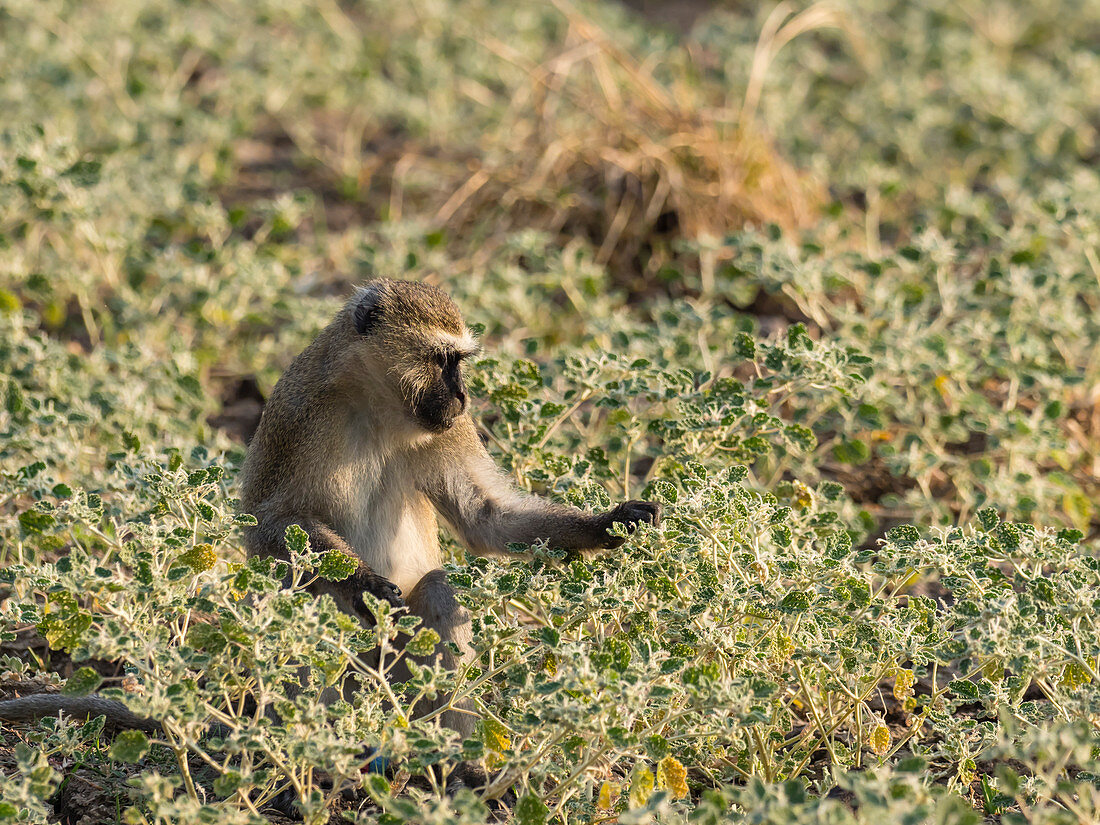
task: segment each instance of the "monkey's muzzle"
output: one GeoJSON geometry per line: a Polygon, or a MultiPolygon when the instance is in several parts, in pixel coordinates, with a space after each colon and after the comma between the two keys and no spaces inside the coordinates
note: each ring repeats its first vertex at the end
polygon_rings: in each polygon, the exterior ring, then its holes
{"type": "Polygon", "coordinates": [[[430,432],[441,433],[449,430],[466,410],[466,399],[464,394],[461,398],[450,396],[444,400],[433,403],[429,401],[418,406],[415,416],[419,424],[430,432]]]}

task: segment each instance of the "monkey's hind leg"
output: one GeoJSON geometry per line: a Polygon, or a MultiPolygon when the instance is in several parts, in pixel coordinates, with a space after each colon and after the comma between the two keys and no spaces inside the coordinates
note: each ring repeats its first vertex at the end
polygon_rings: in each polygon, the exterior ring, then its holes
{"type": "MultiPolygon", "coordinates": [[[[470,659],[472,633],[469,613],[457,601],[454,590],[447,580],[445,571],[438,569],[430,572],[421,579],[406,598],[405,603],[410,612],[423,618],[422,626],[435,630],[442,639],[434,654],[416,660],[426,664],[436,660],[451,671],[459,669],[470,659]],[[453,642],[460,650],[457,656],[449,647],[446,642],[453,642]]],[[[440,723],[466,737],[472,736],[477,719],[471,702],[461,701],[442,713],[440,723]]],[[[426,700],[416,706],[416,713],[420,715],[429,713],[452,703],[452,696],[444,695],[432,700],[426,700]]]]}

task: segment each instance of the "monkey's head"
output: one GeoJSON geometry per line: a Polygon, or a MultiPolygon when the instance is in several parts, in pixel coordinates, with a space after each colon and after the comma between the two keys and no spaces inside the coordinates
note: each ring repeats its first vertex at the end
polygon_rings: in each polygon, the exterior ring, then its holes
{"type": "Polygon", "coordinates": [[[449,429],[466,410],[467,394],[462,372],[462,361],[478,351],[478,345],[453,301],[438,288],[417,282],[381,279],[367,283],[349,303],[350,319],[372,388],[385,392],[400,405],[408,418],[420,429],[439,434],[449,429]]]}

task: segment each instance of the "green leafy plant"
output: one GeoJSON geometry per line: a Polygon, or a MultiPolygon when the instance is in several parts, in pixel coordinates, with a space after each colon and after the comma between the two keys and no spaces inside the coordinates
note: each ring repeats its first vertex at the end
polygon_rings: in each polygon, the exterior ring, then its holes
{"type": "Polygon", "coordinates": [[[0,78],[0,502],[0,699],[30,690],[104,695],[160,722],[159,732],[109,732],[103,719],[45,719],[0,730],[0,822],[47,822],[75,804],[86,821],[266,823],[273,799],[291,797],[306,822],[682,822],[1083,822],[1095,820],[1100,651],[1097,487],[1100,188],[1095,172],[1100,74],[1090,2],[966,4],[904,0],[716,6],[678,34],[613,3],[511,6],[474,0],[187,4],[10,0],[0,11],[5,70],[0,78]],[[289,563],[244,559],[236,476],[264,394],[358,281],[377,275],[432,280],[454,295],[485,341],[469,379],[475,417],[494,457],[532,492],[596,510],[623,496],[658,499],[666,513],[661,529],[641,528],[619,551],[582,559],[539,545],[514,558],[472,559],[450,542],[447,573],[475,620],[475,660],[457,673],[409,661],[406,682],[392,680],[396,636],[426,655],[440,640],[379,601],[372,631],[303,590],[314,577],[346,577],[349,558],[315,552],[300,529],[287,532],[289,563]],[[467,741],[412,712],[420,698],[443,694],[473,704],[482,721],[467,741]],[[463,759],[486,764],[488,785],[456,790],[450,774],[463,759]]]}

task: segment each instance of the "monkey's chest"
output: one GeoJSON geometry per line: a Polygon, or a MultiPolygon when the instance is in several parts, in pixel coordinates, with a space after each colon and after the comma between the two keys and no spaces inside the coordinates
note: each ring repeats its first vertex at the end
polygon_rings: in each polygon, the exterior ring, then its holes
{"type": "Polygon", "coordinates": [[[423,496],[374,495],[356,497],[349,501],[344,515],[345,525],[341,532],[353,549],[373,570],[396,584],[407,595],[425,574],[441,565],[437,523],[434,510],[423,496]]]}

